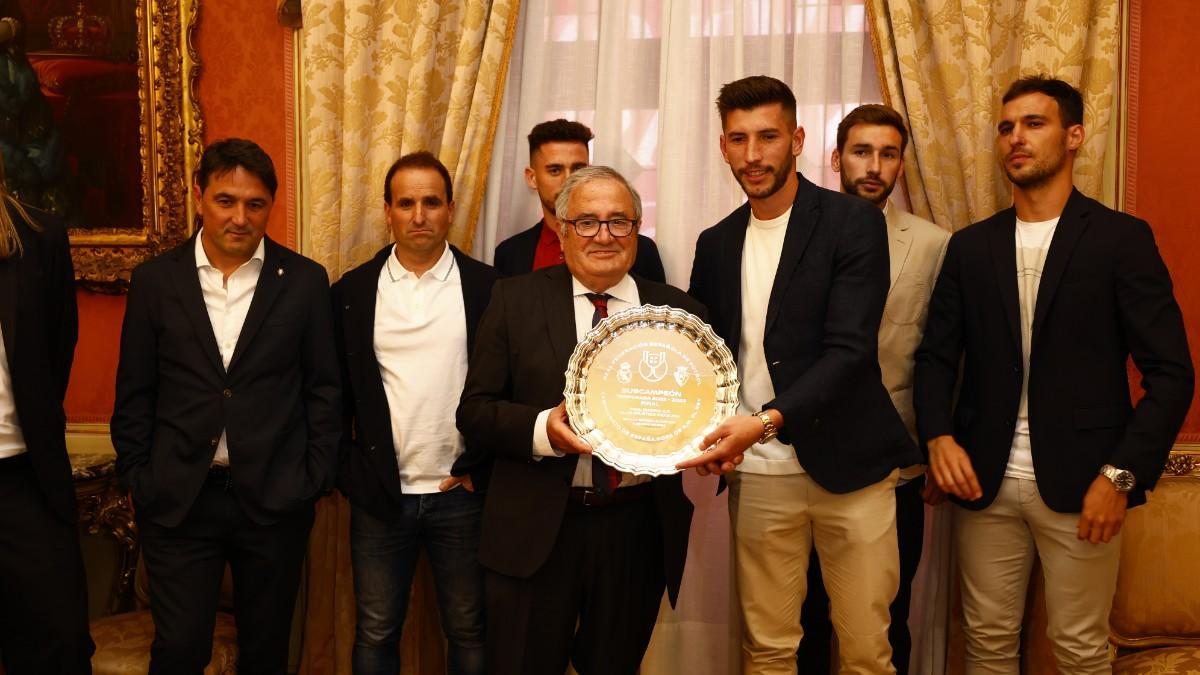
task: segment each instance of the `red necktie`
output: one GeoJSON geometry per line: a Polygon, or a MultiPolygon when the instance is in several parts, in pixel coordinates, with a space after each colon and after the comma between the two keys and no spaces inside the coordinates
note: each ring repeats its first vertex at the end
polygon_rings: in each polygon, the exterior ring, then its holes
{"type": "MultiPolygon", "coordinates": [[[[600,494],[610,494],[616,490],[621,481],[621,476],[620,472],[604,463],[594,453],[591,459],[593,488],[600,494]]],[[[611,296],[604,294],[587,293],[586,296],[595,308],[591,324],[593,328],[603,319],[608,317],[608,301],[611,296]]]]}

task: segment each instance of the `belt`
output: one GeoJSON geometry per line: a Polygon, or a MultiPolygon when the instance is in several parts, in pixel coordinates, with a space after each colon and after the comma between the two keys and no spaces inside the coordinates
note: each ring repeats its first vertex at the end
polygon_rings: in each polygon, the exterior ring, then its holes
{"type": "Polygon", "coordinates": [[[636,485],[617,489],[606,495],[595,491],[591,488],[571,487],[569,494],[569,503],[589,507],[599,507],[615,505],[643,499],[650,496],[653,488],[651,481],[636,485]]]}
{"type": "Polygon", "coordinates": [[[32,465],[28,451],[19,454],[4,458],[0,458],[0,471],[18,470],[33,466],[32,465]]]}

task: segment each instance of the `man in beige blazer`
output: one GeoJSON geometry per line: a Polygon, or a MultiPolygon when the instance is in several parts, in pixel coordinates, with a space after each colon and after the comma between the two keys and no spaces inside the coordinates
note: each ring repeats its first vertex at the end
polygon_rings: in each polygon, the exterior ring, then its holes
{"type": "MultiPolygon", "coordinates": [[[[865,198],[883,210],[887,224],[890,261],[890,284],[878,338],[878,355],[883,382],[910,435],[917,441],[912,395],[914,354],[922,339],[930,297],[951,233],[890,203],[888,198],[904,170],[903,155],[909,137],[899,113],[884,105],[864,105],[855,109],[839,124],[836,147],[831,156],[832,169],[840,174],[843,192],[865,198]]],[[[900,566],[899,592],[890,607],[891,621],[889,635],[896,672],[901,675],[908,672],[911,641],[907,625],[911,583],[921,557],[924,517],[922,494],[933,501],[945,500],[945,495],[925,488],[923,464],[902,469],[896,493],[896,511],[900,566]]],[[[798,654],[800,672],[829,672],[831,626],[819,563],[814,551],[809,568],[809,591],[801,614],[805,635],[798,654]]]]}

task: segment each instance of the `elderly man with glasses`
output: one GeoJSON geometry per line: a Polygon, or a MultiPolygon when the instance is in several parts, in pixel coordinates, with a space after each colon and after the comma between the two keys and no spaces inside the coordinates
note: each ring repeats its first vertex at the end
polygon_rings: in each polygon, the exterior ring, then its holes
{"type": "Polygon", "coordinates": [[[479,557],[487,573],[486,596],[488,673],[562,675],[570,661],[580,673],[635,673],[647,647],[665,587],[673,603],[677,597],[685,559],[692,506],[682,491],[681,475],[653,478],[619,472],[592,456],[590,446],[569,427],[563,400],[564,372],[576,343],[604,316],[640,304],[671,305],[703,316],[705,308],[678,289],[631,275],[641,215],[640,196],[619,173],[598,165],[577,170],[569,177],[556,201],[565,264],[498,281],[480,324],[456,422],[468,442],[494,451],[495,464],[484,513],[479,557]]]}

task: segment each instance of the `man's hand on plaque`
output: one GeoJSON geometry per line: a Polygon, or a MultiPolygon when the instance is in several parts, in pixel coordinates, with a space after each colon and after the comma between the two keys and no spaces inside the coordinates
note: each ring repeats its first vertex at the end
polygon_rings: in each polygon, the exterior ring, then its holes
{"type": "Polygon", "coordinates": [[[761,420],[755,416],[742,415],[728,418],[702,440],[707,449],[701,455],[677,464],[676,468],[682,470],[694,467],[699,475],[706,476],[710,474],[721,475],[731,472],[743,461],[745,451],[762,437],[764,428],[761,420]]]}
{"type": "Polygon", "coordinates": [[[569,423],[564,401],[550,411],[546,425],[547,436],[551,446],[557,451],[567,454],[591,454],[592,450],[591,446],[574,432],[569,423]]]}

